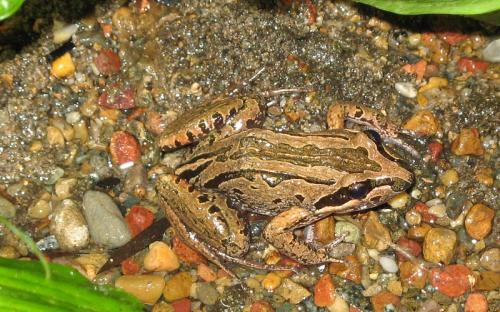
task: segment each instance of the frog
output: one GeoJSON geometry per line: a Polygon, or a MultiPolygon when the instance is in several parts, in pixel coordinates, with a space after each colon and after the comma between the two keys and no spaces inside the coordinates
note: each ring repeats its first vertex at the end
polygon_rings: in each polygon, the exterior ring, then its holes
{"type": "Polygon", "coordinates": [[[406,163],[384,144],[385,138],[412,154],[418,154],[414,148],[400,140],[396,127],[377,111],[353,103],[336,101],[329,108],[328,119],[329,130],[316,132],[281,132],[262,128],[267,108],[262,98],[254,97],[231,97],[209,103],[182,115],[167,128],[157,142],[163,151],[170,152],[186,146],[191,146],[173,172],[158,177],[156,185],[160,205],[179,236],[187,243],[216,264],[225,269],[222,260],[257,268],[270,267],[243,259],[250,246],[248,223],[241,215],[246,212],[267,216],[269,220],[262,231],[262,237],[281,253],[303,265],[311,265],[339,261],[335,248],[343,238],[337,239],[328,245],[319,246],[296,235],[296,231],[332,215],[360,212],[381,205],[410,188],[414,180],[414,175],[406,163]],[[345,120],[368,126],[368,130],[346,129],[345,120]]]}

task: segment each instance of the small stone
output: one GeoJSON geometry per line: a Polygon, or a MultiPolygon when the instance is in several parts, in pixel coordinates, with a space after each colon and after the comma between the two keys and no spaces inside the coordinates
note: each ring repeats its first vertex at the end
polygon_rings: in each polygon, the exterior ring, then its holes
{"type": "Polygon", "coordinates": [[[141,156],[140,146],[136,138],[131,134],[127,132],[123,131],[117,131],[113,133],[109,147],[111,158],[114,164],[118,165],[122,165],[129,162],[134,163],[138,162],[141,156]]]}
{"type": "Polygon", "coordinates": [[[92,239],[98,244],[111,248],[115,248],[123,245],[131,239],[131,234],[127,225],[117,206],[114,202],[111,197],[104,193],[96,191],[87,191],[83,197],[83,209],[90,231],[92,239]]]}
{"type": "Polygon", "coordinates": [[[85,121],[82,120],[74,125],[73,127],[74,131],[74,136],[75,140],[79,140],[82,144],[87,142],[89,137],[88,129],[86,124],[85,121]]]}
{"type": "Polygon", "coordinates": [[[346,256],[343,263],[332,262],[329,266],[329,273],[334,274],[340,277],[351,281],[357,284],[361,284],[362,274],[362,265],[360,261],[355,255],[346,256]]]}
{"type": "Polygon", "coordinates": [[[47,134],[47,142],[52,146],[64,146],[65,142],[65,140],[63,135],[61,131],[57,128],[53,126],[48,126],[46,136],[47,134]]]}
{"type": "Polygon", "coordinates": [[[400,303],[400,298],[392,293],[387,291],[383,291],[379,293],[370,298],[370,300],[372,304],[374,312],[382,312],[387,311],[388,307],[392,307],[393,308],[388,308],[393,311],[398,309],[396,308],[399,307],[400,303]]]}
{"type": "Polygon", "coordinates": [[[200,278],[206,282],[212,282],[216,280],[217,278],[217,274],[207,265],[203,263],[202,263],[197,266],[197,273],[200,278]]]}
{"type": "Polygon", "coordinates": [[[425,236],[423,246],[423,255],[425,260],[435,263],[440,263],[449,264],[453,256],[455,247],[457,241],[457,237],[455,232],[451,230],[443,228],[431,228],[425,236]]]}
{"type": "Polygon", "coordinates": [[[442,217],[446,216],[446,206],[442,203],[441,203],[434,205],[430,206],[428,212],[433,215],[439,218],[444,218],[442,217]]]}
{"type": "Polygon", "coordinates": [[[405,208],[410,199],[410,195],[408,193],[404,192],[402,193],[401,193],[392,198],[388,203],[392,208],[397,209],[401,209],[405,208]]]}
{"type": "Polygon", "coordinates": [[[81,115],[79,111],[72,111],[74,112],[67,113],[65,117],[67,123],[73,125],[77,123],[81,120],[81,115]]]}
{"type": "Polygon", "coordinates": [[[475,175],[476,180],[481,183],[487,186],[492,186],[494,182],[493,175],[494,171],[490,168],[480,168],[476,170],[475,175]]]}
{"type": "Polygon", "coordinates": [[[404,285],[409,288],[410,287],[421,289],[423,289],[426,283],[428,273],[426,268],[418,264],[414,263],[410,261],[401,261],[399,264],[400,274],[400,278],[404,285]]]}
{"type": "Polygon", "coordinates": [[[198,283],[196,289],[197,296],[198,298],[203,304],[208,305],[212,305],[216,303],[219,297],[219,294],[216,289],[212,284],[208,283],[198,283]]]}
{"type": "MultiPolygon", "coordinates": [[[[52,207],[48,201],[48,199],[40,198],[36,203],[28,208],[28,215],[30,218],[37,219],[43,219],[49,216],[52,211],[52,207]]],[[[51,196],[47,194],[49,198],[51,196]]]]}
{"type": "Polygon", "coordinates": [[[166,300],[171,302],[177,300],[188,297],[190,295],[190,291],[193,281],[190,272],[181,272],[176,274],[166,281],[165,287],[163,291],[163,295],[166,300]]]}
{"type": "Polygon", "coordinates": [[[251,304],[249,312],[273,312],[275,311],[270,303],[264,300],[259,300],[251,304]]]}
{"type": "Polygon", "coordinates": [[[415,33],[408,36],[408,42],[410,46],[415,47],[419,45],[421,41],[421,34],[419,33],[415,33]]]}
{"type": "Polygon", "coordinates": [[[269,272],[264,278],[261,283],[263,288],[269,291],[271,291],[275,289],[279,286],[280,286],[282,279],[280,275],[274,272],[269,272]]]}
{"type": "Polygon", "coordinates": [[[458,182],[459,178],[458,172],[454,169],[448,169],[450,170],[446,170],[443,174],[441,174],[439,178],[442,184],[448,187],[458,182]]]}
{"type": "Polygon", "coordinates": [[[496,39],[488,44],[483,50],[482,55],[483,55],[483,59],[489,62],[495,63],[499,63],[500,61],[500,39],[496,39]]]}
{"type": "Polygon", "coordinates": [[[431,285],[444,295],[451,297],[459,297],[472,288],[471,281],[474,281],[472,271],[465,266],[460,264],[446,266],[443,270],[438,268],[434,268],[430,271],[429,278],[431,285]]]}
{"type": "Polygon", "coordinates": [[[454,140],[451,145],[451,149],[452,153],[459,156],[468,155],[482,156],[484,153],[484,149],[480,138],[479,131],[475,128],[465,128],[460,131],[459,136],[454,140]]]}
{"type": "Polygon", "coordinates": [[[55,193],[59,200],[62,200],[67,198],[71,196],[74,188],[77,184],[77,180],[74,178],[68,178],[66,179],[60,179],[56,182],[55,187],[55,193]]]}
{"type": "Polygon", "coordinates": [[[487,270],[496,272],[500,272],[500,249],[498,248],[492,248],[490,249],[485,251],[482,255],[480,259],[480,264],[483,268],[487,270]]]}
{"type": "Polygon", "coordinates": [[[413,209],[406,212],[405,217],[406,223],[407,221],[409,225],[418,225],[421,223],[422,219],[420,213],[419,213],[415,210],[413,209]]]}
{"type": "Polygon", "coordinates": [[[15,205],[5,198],[1,196],[0,197],[0,216],[1,216],[8,219],[14,218],[16,214],[16,209],[15,205]]]}
{"type": "Polygon", "coordinates": [[[330,216],[321,220],[320,220],[313,225],[314,239],[318,242],[322,244],[327,244],[335,239],[335,220],[333,216],[330,216]]]}
{"type": "Polygon", "coordinates": [[[492,229],[493,219],[495,215],[495,211],[483,204],[475,204],[469,211],[466,216],[465,221],[465,228],[468,234],[473,238],[477,240],[482,240],[490,233],[492,229]]]}
{"type": "Polygon", "coordinates": [[[75,67],[70,53],[66,52],[61,56],[53,61],[51,65],[51,74],[56,77],[59,78],[63,78],[72,75],[75,71],[75,67]]]}
{"type": "MultiPolygon", "coordinates": [[[[419,308],[416,312],[439,312],[441,311],[441,307],[440,306],[435,300],[431,299],[428,299],[424,301],[424,302],[419,308]]],[[[447,308],[446,312],[453,312],[448,309],[447,308]]]]}
{"type": "Polygon", "coordinates": [[[366,246],[370,248],[374,248],[380,251],[387,249],[389,245],[388,244],[392,242],[391,236],[389,231],[380,221],[377,214],[372,211],[370,211],[363,227],[363,235],[364,241],[366,246]]]}
{"type": "Polygon", "coordinates": [[[385,272],[392,273],[396,273],[398,270],[398,266],[394,258],[395,257],[387,256],[382,256],[379,258],[379,262],[382,268],[385,272]]]}
{"type": "Polygon", "coordinates": [[[335,237],[339,237],[344,236],[344,237],[343,241],[347,243],[357,244],[359,242],[361,235],[360,230],[357,226],[352,223],[343,221],[338,221],[335,225],[335,237]]]}
{"type": "Polygon", "coordinates": [[[282,283],[280,287],[276,289],[276,293],[281,296],[287,300],[292,304],[298,304],[307,298],[312,295],[307,289],[299,284],[294,282],[286,277],[282,283]]]}
{"type": "Polygon", "coordinates": [[[448,80],[444,78],[440,77],[431,77],[426,85],[422,86],[418,91],[418,93],[423,93],[429,90],[446,86],[448,85],[448,80]]]}
{"type": "MultiPolygon", "coordinates": [[[[488,303],[487,299],[483,294],[479,293],[473,293],[468,296],[466,301],[465,303],[465,307],[464,312],[488,312],[488,303]]],[[[499,48],[500,50],[500,45],[499,48]]]]}
{"type": "Polygon", "coordinates": [[[149,250],[144,259],[144,268],[148,271],[152,271],[156,272],[161,271],[165,271],[169,272],[178,269],[180,265],[177,257],[170,247],[162,241],[158,241],[150,244],[149,246],[149,250]]]}
{"type": "Polygon", "coordinates": [[[14,246],[3,246],[1,247],[0,248],[0,258],[15,259],[19,258],[19,253],[14,246]]]}
{"type": "Polygon", "coordinates": [[[51,216],[50,231],[56,238],[59,244],[60,249],[64,251],[77,251],[86,247],[89,242],[89,230],[83,216],[72,200],[66,199],[61,202],[54,211],[51,216]]]}
{"type": "Polygon", "coordinates": [[[484,272],[480,272],[479,278],[477,280],[476,285],[475,285],[477,290],[488,290],[486,291],[494,290],[498,290],[500,287],[500,274],[499,272],[487,271],[482,271],[484,272]]]}
{"type": "Polygon", "coordinates": [[[165,282],[162,276],[154,275],[125,275],[118,278],[115,282],[115,287],[120,288],[136,297],[138,299],[143,303],[151,305],[156,303],[160,297],[165,286],[165,282]]]}
{"type": "Polygon", "coordinates": [[[413,83],[407,82],[397,82],[399,83],[395,83],[395,87],[398,92],[399,93],[404,96],[410,98],[415,98],[417,95],[417,91],[413,83]]]}
{"type": "Polygon", "coordinates": [[[410,260],[408,259],[412,257],[417,257],[421,254],[422,250],[422,249],[419,243],[415,241],[405,238],[406,237],[402,237],[397,241],[398,246],[403,250],[398,250],[396,254],[399,261],[406,260],[410,260]]]}
{"type": "Polygon", "coordinates": [[[347,312],[351,311],[349,307],[349,305],[340,295],[336,295],[332,304],[326,307],[329,312],[347,312]]]}
{"type": "Polygon", "coordinates": [[[439,122],[431,112],[426,110],[422,110],[417,112],[407,121],[403,127],[408,130],[412,131],[420,135],[429,136],[436,134],[439,130],[440,127],[439,122]]]}
{"type": "Polygon", "coordinates": [[[392,293],[397,296],[401,296],[403,291],[401,282],[397,280],[392,280],[388,282],[387,289],[392,293]]]}

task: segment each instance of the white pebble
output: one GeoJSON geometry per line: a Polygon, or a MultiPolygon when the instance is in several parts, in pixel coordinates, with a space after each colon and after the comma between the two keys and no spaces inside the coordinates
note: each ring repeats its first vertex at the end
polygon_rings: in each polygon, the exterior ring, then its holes
{"type": "Polygon", "coordinates": [[[441,203],[441,204],[434,205],[430,207],[429,208],[429,213],[434,215],[439,218],[446,216],[446,207],[445,205],[441,203]]]}
{"type": "Polygon", "coordinates": [[[382,256],[379,258],[379,262],[385,272],[392,273],[396,273],[398,270],[398,266],[394,258],[395,257],[387,256],[382,256]]]}
{"type": "Polygon", "coordinates": [[[335,295],[334,301],[331,305],[327,306],[327,310],[330,312],[349,312],[349,306],[347,302],[341,297],[339,295],[335,295]]]}
{"type": "Polygon", "coordinates": [[[408,82],[397,82],[399,83],[395,83],[395,87],[398,92],[399,93],[404,96],[410,98],[415,98],[417,95],[417,91],[415,87],[412,83],[408,82]]]}
{"type": "Polygon", "coordinates": [[[77,123],[81,120],[81,116],[80,112],[76,111],[74,111],[69,113],[65,115],[66,119],[66,123],[67,122],[72,125],[76,124],[77,123]]]}
{"type": "Polygon", "coordinates": [[[483,51],[483,56],[484,60],[491,62],[496,63],[500,62],[500,38],[489,43],[485,49],[483,51]]]}
{"type": "Polygon", "coordinates": [[[53,34],[54,38],[53,39],[54,43],[58,44],[61,43],[68,41],[74,33],[78,30],[78,26],[74,24],[71,24],[64,27],[54,31],[53,34]]]}

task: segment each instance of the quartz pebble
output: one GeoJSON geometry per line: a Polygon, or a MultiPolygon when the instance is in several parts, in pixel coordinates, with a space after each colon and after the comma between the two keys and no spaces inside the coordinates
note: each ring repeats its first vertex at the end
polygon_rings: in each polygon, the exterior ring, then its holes
{"type": "Polygon", "coordinates": [[[500,249],[498,248],[492,248],[490,249],[485,251],[482,255],[480,259],[480,264],[484,269],[496,272],[500,272],[500,249]]]}
{"type": "Polygon", "coordinates": [[[367,219],[364,225],[363,230],[363,236],[366,246],[370,248],[374,248],[380,251],[384,250],[388,248],[388,244],[392,241],[389,230],[381,223],[376,213],[371,210],[367,219]]]}
{"type": "Polygon", "coordinates": [[[61,200],[65,199],[71,196],[74,188],[77,184],[77,180],[74,178],[68,178],[64,179],[61,179],[57,181],[54,188],[56,196],[61,200]]]}
{"type": "Polygon", "coordinates": [[[421,289],[425,286],[427,278],[427,269],[420,265],[416,263],[409,261],[401,261],[399,264],[400,278],[404,286],[416,288],[421,289]]]}
{"type": "Polygon", "coordinates": [[[85,219],[76,205],[72,200],[64,199],[55,209],[51,216],[50,231],[56,238],[59,244],[60,249],[64,251],[77,251],[87,246],[89,242],[89,231],[85,219]]]}
{"type": "Polygon", "coordinates": [[[329,312],[350,312],[349,305],[341,296],[337,295],[336,295],[332,304],[326,307],[329,312]]]}
{"type": "Polygon", "coordinates": [[[423,255],[425,260],[435,263],[441,262],[446,264],[450,263],[451,259],[453,256],[454,251],[457,240],[457,237],[455,232],[451,230],[443,228],[431,228],[425,236],[423,246],[423,255]]]}
{"type": "Polygon", "coordinates": [[[168,245],[160,241],[150,243],[149,250],[144,259],[144,268],[148,271],[154,271],[156,272],[161,271],[165,271],[169,272],[178,269],[180,264],[176,255],[168,245]]]}
{"type": "Polygon", "coordinates": [[[10,219],[10,218],[14,218],[16,214],[16,209],[15,205],[5,198],[1,196],[0,197],[0,216],[10,219]]]}
{"type": "Polygon", "coordinates": [[[379,258],[379,262],[385,272],[392,273],[396,273],[398,270],[398,266],[393,256],[382,256],[379,258]]]}
{"type": "Polygon", "coordinates": [[[465,219],[465,228],[468,235],[477,240],[482,240],[491,232],[493,221],[495,215],[495,211],[483,204],[475,204],[469,211],[465,219]]]}
{"type": "Polygon", "coordinates": [[[198,283],[196,289],[197,298],[204,304],[207,305],[211,305],[215,304],[219,297],[219,294],[216,289],[212,284],[208,283],[198,283]]]}
{"type": "Polygon", "coordinates": [[[287,300],[292,304],[298,304],[307,298],[312,295],[307,289],[299,284],[294,282],[286,277],[282,283],[280,287],[276,289],[276,293],[281,296],[287,300]]]}
{"type": "Polygon", "coordinates": [[[167,280],[163,291],[163,295],[167,301],[173,301],[188,297],[190,294],[190,290],[193,283],[193,280],[189,272],[181,272],[176,274],[167,280]]]}
{"type": "Polygon", "coordinates": [[[438,121],[431,111],[423,110],[417,112],[405,123],[403,127],[408,130],[415,132],[420,135],[429,136],[436,134],[439,130],[440,126],[438,121]]]}
{"type": "Polygon", "coordinates": [[[417,91],[415,87],[412,83],[408,82],[397,82],[399,83],[395,83],[395,87],[398,92],[399,93],[404,96],[410,98],[415,98],[417,95],[417,91]]]}
{"type": "Polygon", "coordinates": [[[454,169],[448,169],[450,170],[446,170],[443,174],[441,174],[439,178],[442,184],[448,187],[452,185],[457,182],[458,182],[459,178],[458,172],[454,169]]]}
{"type": "Polygon", "coordinates": [[[488,44],[484,49],[482,53],[483,55],[484,60],[489,61],[487,62],[499,63],[500,61],[500,39],[496,39],[488,44]]]}
{"type": "Polygon", "coordinates": [[[402,193],[401,193],[392,198],[388,203],[391,207],[397,209],[401,209],[405,208],[410,199],[410,195],[408,193],[404,192],[402,193]]]}
{"type": "Polygon", "coordinates": [[[165,286],[165,282],[162,276],[154,275],[125,275],[118,278],[115,282],[115,287],[120,288],[136,297],[138,299],[143,303],[152,305],[159,299],[165,286]]]}
{"type": "Polygon", "coordinates": [[[83,209],[90,231],[92,239],[98,244],[111,248],[115,248],[123,245],[131,239],[131,234],[127,225],[117,206],[114,202],[111,197],[104,193],[96,191],[87,191],[83,197],[83,209]]]}

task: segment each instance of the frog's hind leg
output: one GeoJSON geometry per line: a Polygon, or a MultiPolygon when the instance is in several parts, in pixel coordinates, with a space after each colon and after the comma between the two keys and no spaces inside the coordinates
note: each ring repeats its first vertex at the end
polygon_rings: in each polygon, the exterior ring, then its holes
{"type": "Polygon", "coordinates": [[[343,262],[336,258],[352,253],[354,248],[353,244],[343,244],[342,248],[333,248],[339,245],[340,241],[335,241],[323,247],[314,246],[305,242],[294,235],[294,230],[312,222],[317,221],[314,215],[309,210],[297,207],[293,207],[283,212],[276,216],[269,222],[264,230],[263,237],[281,252],[290,257],[304,264],[318,264],[328,262],[343,262]]]}

